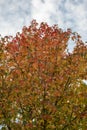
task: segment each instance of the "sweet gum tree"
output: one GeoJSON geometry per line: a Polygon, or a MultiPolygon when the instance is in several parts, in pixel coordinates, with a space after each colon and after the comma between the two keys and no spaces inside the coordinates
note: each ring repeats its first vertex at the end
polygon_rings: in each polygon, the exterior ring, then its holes
{"type": "Polygon", "coordinates": [[[87,45],[85,45],[78,34],[73,32],[69,29],[65,32],[56,26],[58,25],[50,26],[46,23],[41,23],[39,27],[38,24],[34,19],[29,27],[23,27],[22,33],[17,33],[15,37],[6,36],[0,40],[0,121],[1,129],[4,130],[50,130],[48,129],[55,130],[86,130],[87,126],[87,85],[83,81],[84,79],[87,80],[87,45]],[[73,52],[69,53],[67,50],[68,43],[70,40],[74,42],[75,46],[73,52]]]}

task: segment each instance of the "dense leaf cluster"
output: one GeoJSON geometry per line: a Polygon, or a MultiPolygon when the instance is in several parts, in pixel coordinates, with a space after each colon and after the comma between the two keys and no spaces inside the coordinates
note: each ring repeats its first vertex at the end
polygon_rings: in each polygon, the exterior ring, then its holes
{"type": "Polygon", "coordinates": [[[77,33],[73,33],[70,29],[64,32],[56,25],[51,27],[46,23],[41,23],[39,27],[38,23],[34,19],[29,27],[23,27],[22,33],[17,33],[15,37],[8,36],[1,38],[0,43],[0,125],[2,126],[1,130],[86,130],[87,126],[87,85],[83,81],[84,79],[87,80],[87,46],[82,42],[81,38],[77,33]],[[67,49],[68,43],[70,40],[74,42],[75,46],[73,52],[69,53],[67,49]]]}

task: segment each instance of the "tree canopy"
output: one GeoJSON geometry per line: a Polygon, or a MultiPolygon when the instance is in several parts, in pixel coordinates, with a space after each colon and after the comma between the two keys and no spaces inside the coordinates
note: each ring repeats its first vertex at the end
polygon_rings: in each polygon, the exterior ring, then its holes
{"type": "Polygon", "coordinates": [[[78,33],[73,33],[69,28],[65,32],[56,25],[50,26],[46,23],[43,22],[39,25],[34,19],[29,27],[23,27],[22,33],[17,33],[15,37],[10,36],[6,36],[0,40],[0,125],[2,126],[1,130],[50,130],[48,129],[55,130],[86,130],[87,126],[87,85],[82,81],[87,79],[87,46],[81,39],[78,33]],[[68,52],[68,43],[70,40],[74,42],[75,46],[72,52],[68,52]]]}

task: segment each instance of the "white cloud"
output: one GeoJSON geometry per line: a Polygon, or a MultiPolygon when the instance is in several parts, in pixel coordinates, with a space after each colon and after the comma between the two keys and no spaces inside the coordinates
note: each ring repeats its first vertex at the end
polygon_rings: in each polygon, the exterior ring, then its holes
{"type": "Polygon", "coordinates": [[[0,0],[0,32],[4,37],[4,35],[8,35],[10,34],[15,35],[17,31],[20,31],[24,25],[27,26],[31,23],[29,22],[33,20],[31,19],[35,19],[39,22],[43,22],[42,21],[46,22],[51,25],[56,24],[60,25],[58,26],[64,29],[71,28],[72,28],[72,30],[77,32],[81,34],[82,38],[85,40],[87,40],[87,26],[86,28],[87,22],[87,11],[86,6],[87,4],[87,0],[20,0],[0,0]]]}
{"type": "Polygon", "coordinates": [[[38,22],[43,22],[41,21],[48,22],[50,25],[51,22],[50,17],[54,11],[55,9],[54,2],[56,1],[54,0],[55,1],[51,0],[47,0],[43,2],[40,0],[32,0],[31,4],[32,2],[32,6],[31,13],[33,19],[37,19],[38,22]]]}
{"type": "Polygon", "coordinates": [[[2,36],[12,34],[10,35],[15,35],[17,31],[20,31],[24,25],[29,25],[30,21],[31,14],[30,10],[31,12],[30,6],[31,8],[31,2],[30,4],[29,0],[20,0],[22,1],[18,0],[7,0],[7,2],[4,0],[1,1],[1,0],[0,1],[0,33],[2,36]]]}

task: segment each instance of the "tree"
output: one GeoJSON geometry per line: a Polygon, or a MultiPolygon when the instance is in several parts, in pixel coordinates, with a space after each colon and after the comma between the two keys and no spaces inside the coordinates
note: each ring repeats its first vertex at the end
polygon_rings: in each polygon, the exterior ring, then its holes
{"type": "Polygon", "coordinates": [[[2,129],[9,130],[37,130],[35,129],[42,130],[50,130],[48,129],[59,130],[81,129],[85,130],[87,127],[87,85],[83,81],[84,79],[87,80],[87,46],[83,42],[80,37],[77,33],[73,33],[70,29],[64,32],[56,25],[50,27],[47,23],[41,22],[40,27],[34,19],[29,27],[23,27],[22,33],[17,33],[15,37],[7,37],[1,38],[0,45],[0,122],[2,129]],[[71,39],[76,45],[72,53],[69,53],[67,50],[68,43],[71,39]]]}

